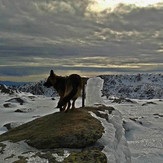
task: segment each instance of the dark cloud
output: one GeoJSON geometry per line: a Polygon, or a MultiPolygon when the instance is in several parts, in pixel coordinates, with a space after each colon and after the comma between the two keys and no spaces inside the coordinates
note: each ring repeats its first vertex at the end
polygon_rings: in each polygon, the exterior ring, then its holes
{"type": "Polygon", "coordinates": [[[76,71],[91,72],[99,72],[99,73],[111,71],[117,72],[142,71],[163,71],[162,57],[163,47],[163,25],[162,21],[163,15],[163,3],[160,2],[158,5],[152,5],[144,7],[140,7],[133,4],[128,5],[122,3],[118,5],[113,9],[107,8],[100,12],[92,12],[89,7],[93,0],[23,0],[13,0],[12,2],[0,0],[0,72],[1,76],[6,76],[39,75],[48,72],[50,68],[55,68],[58,72],[62,70],[66,72],[76,71]]]}

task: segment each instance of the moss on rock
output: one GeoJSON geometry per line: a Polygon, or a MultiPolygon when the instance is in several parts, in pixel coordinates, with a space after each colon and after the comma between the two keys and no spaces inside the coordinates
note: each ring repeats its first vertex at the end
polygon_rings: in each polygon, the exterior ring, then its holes
{"type": "Polygon", "coordinates": [[[75,109],[77,110],[70,111],[66,113],[61,112],[52,114],[39,118],[15,128],[0,136],[0,141],[10,140],[14,142],[25,140],[30,145],[39,149],[43,149],[64,148],[81,148],[92,145],[101,137],[104,130],[104,129],[100,122],[89,114],[87,110],[83,109],[75,109]]]}
{"type": "Polygon", "coordinates": [[[105,155],[105,154],[98,150],[86,150],[82,152],[76,152],[70,153],[72,154],[63,161],[65,163],[107,163],[107,159],[105,155]]]}
{"type": "MultiPolygon", "coordinates": [[[[50,151],[43,153],[39,152],[34,156],[31,157],[35,157],[37,156],[41,158],[47,159],[49,162],[50,163],[56,163],[60,162],[65,163],[107,163],[107,159],[104,153],[103,154],[100,150],[94,149],[87,149],[89,150],[85,150],[80,152],[73,152],[66,158],[65,159],[63,155],[62,154],[63,158],[63,161],[57,161],[56,157],[55,157],[53,152],[48,152],[50,151]]],[[[57,151],[54,152],[57,153],[57,151]]]]}

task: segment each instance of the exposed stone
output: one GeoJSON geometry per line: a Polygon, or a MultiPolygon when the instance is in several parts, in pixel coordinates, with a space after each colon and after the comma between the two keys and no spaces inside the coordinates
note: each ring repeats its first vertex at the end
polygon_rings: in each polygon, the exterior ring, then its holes
{"type": "Polygon", "coordinates": [[[21,105],[23,105],[24,102],[25,101],[20,98],[12,98],[12,99],[5,101],[8,102],[16,102],[20,104],[21,105]]]}
{"type": "Polygon", "coordinates": [[[104,130],[103,127],[100,122],[89,114],[87,110],[83,109],[75,109],[77,110],[70,111],[67,113],[56,113],[39,118],[32,121],[28,123],[22,125],[7,132],[0,136],[0,141],[10,140],[14,142],[25,140],[30,145],[37,148],[41,149],[66,148],[82,148],[93,145],[101,137],[104,130]]]}

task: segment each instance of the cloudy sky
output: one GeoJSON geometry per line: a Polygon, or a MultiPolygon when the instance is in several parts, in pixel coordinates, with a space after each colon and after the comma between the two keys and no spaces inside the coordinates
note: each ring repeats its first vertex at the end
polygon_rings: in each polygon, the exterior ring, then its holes
{"type": "Polygon", "coordinates": [[[107,74],[147,72],[152,72],[163,73],[163,0],[0,0],[0,80],[27,81],[38,81],[47,77],[48,73],[52,68],[57,74],[64,75],[73,73],[77,73],[90,76],[102,74],[107,74]]]}

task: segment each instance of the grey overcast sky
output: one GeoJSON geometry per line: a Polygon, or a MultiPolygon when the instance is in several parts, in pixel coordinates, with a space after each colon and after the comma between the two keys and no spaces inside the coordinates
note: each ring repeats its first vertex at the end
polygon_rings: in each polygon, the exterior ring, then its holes
{"type": "Polygon", "coordinates": [[[163,0],[0,0],[0,80],[27,81],[38,81],[47,77],[48,73],[52,68],[58,75],[65,75],[73,73],[77,73],[90,76],[102,74],[133,73],[141,72],[139,73],[152,72],[163,73],[163,0]]]}

